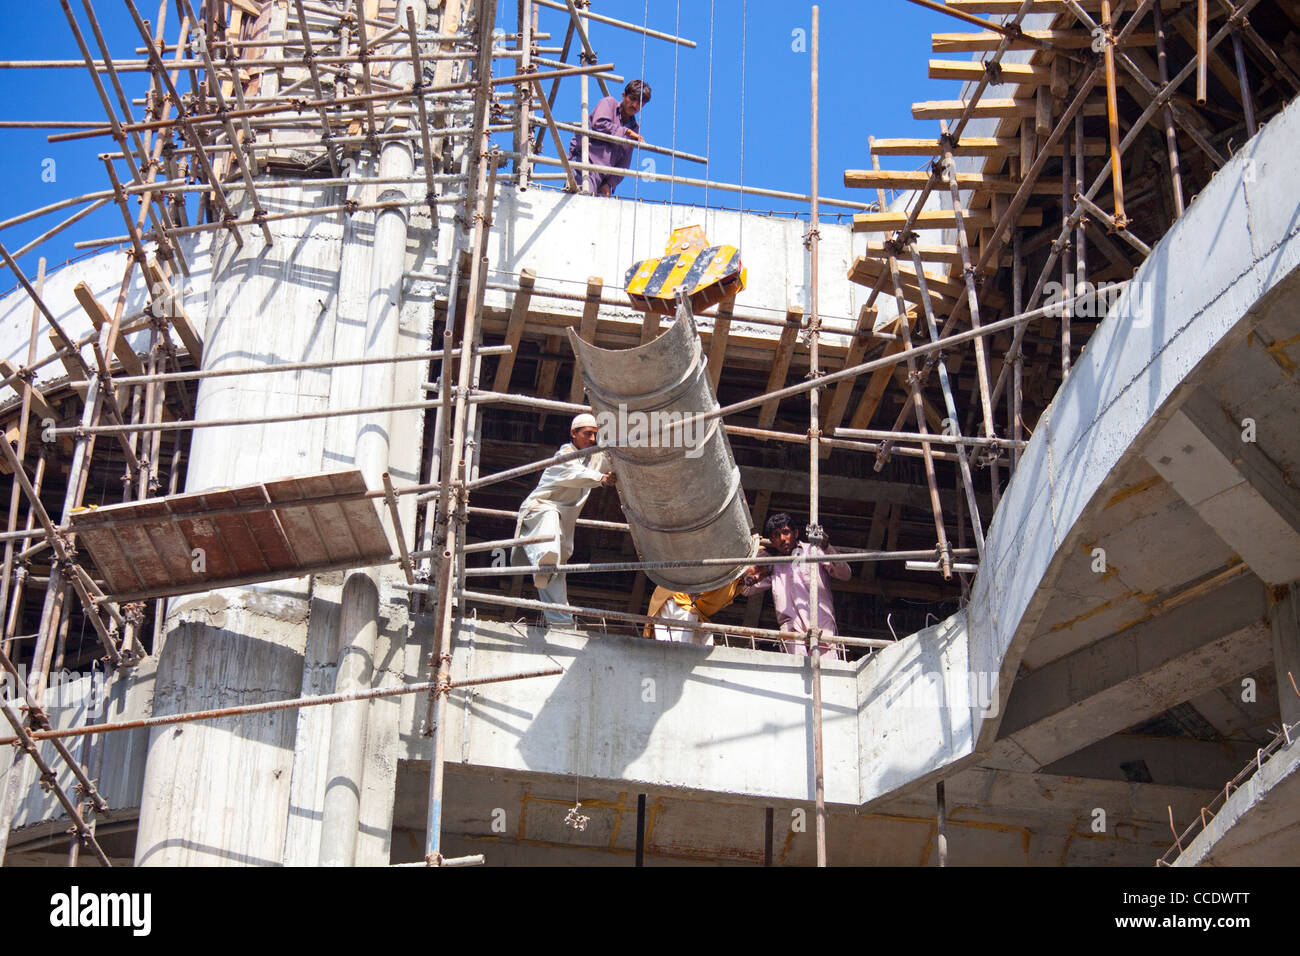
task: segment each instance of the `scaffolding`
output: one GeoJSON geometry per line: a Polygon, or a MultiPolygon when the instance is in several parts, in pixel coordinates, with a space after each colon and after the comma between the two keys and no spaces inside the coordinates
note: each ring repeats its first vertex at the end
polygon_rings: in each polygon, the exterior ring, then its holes
{"type": "MultiPolygon", "coordinates": [[[[125,0],[141,48],[113,56],[91,0],[59,0],[81,59],[5,62],[0,69],[85,69],[106,115],[103,122],[6,122],[5,128],[58,128],[50,142],[113,140],[102,158],[109,186],[0,222],[0,232],[67,209],[74,213],[2,259],[33,304],[27,362],[0,368],[16,445],[0,443],[14,481],[4,533],[0,664],[16,681],[23,708],[2,702],[17,760],[30,757],[74,825],[69,864],[85,849],[108,866],[94,822],[107,808],[90,771],[104,732],[401,694],[427,693],[432,744],[425,863],[460,866],[441,852],[445,727],[458,622],[472,606],[541,610],[516,589],[473,589],[471,578],[519,579],[538,568],[469,568],[467,555],[527,543],[527,538],[469,539],[470,520],[499,521],[513,513],[470,504],[473,494],[529,476],[573,456],[553,456],[481,475],[483,417],[492,408],[568,414],[587,406],[552,398],[558,361],[543,354],[537,396],[509,391],[524,339],[554,336],[556,322],[529,325],[542,300],[583,302],[584,314],[560,319],[596,339],[603,305],[623,310],[628,299],[589,280],[585,291],[566,292],[526,270],[490,280],[489,239],[499,188],[546,188],[534,165],[558,166],[570,192],[586,170],[808,204],[809,298],[779,317],[722,304],[706,329],[714,388],[724,370],[733,322],[772,329],[766,385],[680,427],[756,412],[758,425],[725,424],[734,438],[807,448],[809,542],[823,545],[821,470],[829,455],[858,456],[878,473],[894,460],[920,459],[934,546],[898,547],[901,507],[875,506],[864,546],[825,557],[864,564],[912,561],[963,599],[985,544],[984,479],[993,509],[1041,413],[1101,317],[1091,305],[1116,295],[1215,169],[1300,89],[1300,63],[1287,47],[1266,41],[1246,17],[1254,13],[1300,30],[1300,10],[1278,0],[1139,0],[908,0],[979,29],[934,35],[935,52],[987,54],[981,59],[930,61],[930,77],[963,82],[962,99],[915,104],[914,117],[939,121],[934,139],[871,139],[872,169],[844,171],[844,186],[878,190],[875,202],[823,198],[818,188],[818,8],[812,7],[810,189],[803,193],[692,177],[597,166],[586,157],[590,77],[606,96],[616,63],[597,61],[590,22],[689,49],[691,40],[594,13],[586,0],[518,0],[514,32],[498,29],[496,3],[446,0],[436,32],[406,3],[366,0],[322,4],[296,0],[162,0],[152,24],[125,0]],[[437,368],[422,398],[315,413],[320,417],[422,410],[431,425],[424,482],[318,493],[315,507],[385,507],[397,542],[391,554],[292,563],[187,583],[124,587],[105,566],[80,556],[77,538],[145,523],[187,496],[177,494],[185,445],[193,431],[313,416],[196,417],[191,387],[214,378],[413,361],[437,368]],[[401,567],[407,592],[431,608],[433,680],[395,690],[360,691],[54,731],[41,704],[51,674],[68,658],[68,629],[77,606],[98,637],[102,663],[120,680],[162,635],[167,596],[375,561],[401,567]],[[173,291],[189,274],[182,238],[222,231],[235,243],[275,241],[269,222],[400,208],[426,210],[436,227],[439,207],[457,210],[452,257],[443,273],[404,272],[404,279],[441,282],[442,335],[421,352],[221,370],[202,368],[202,330],[173,291]],[[97,331],[74,338],[44,301],[45,260],[32,280],[17,259],[107,205],[119,209],[126,233],[76,244],[82,248],[128,247],[116,301],[100,302],[83,283],[76,296],[97,331]],[[818,299],[821,210],[854,210],[854,232],[874,235],[846,278],[871,290],[850,331],[826,328],[818,299]],[[376,202],[280,209],[273,197],[283,188],[356,185],[408,187],[376,202]],[[78,521],[95,459],[106,447],[123,462],[121,510],[78,521]],[[420,158],[412,175],[387,176],[350,158],[403,142],[420,158]],[[39,422],[63,420],[54,396],[72,394],[81,408],[76,424],[46,428],[33,466],[28,439],[39,422]],[[581,123],[559,122],[553,112],[562,80],[581,82],[581,123]],[[781,402],[807,396],[807,430],[774,428],[781,402]],[[48,739],[79,784],[70,795],[37,745],[48,739]],[[60,508],[50,508],[45,484],[56,456],[68,476],[60,508]],[[403,528],[396,503],[409,494],[425,508],[415,528],[403,528]],[[137,268],[150,294],[150,308],[126,314],[137,268]],[[542,9],[565,30],[562,48],[543,47],[542,9]],[[882,170],[880,156],[924,156],[922,170],[882,170]],[[490,315],[484,301],[489,288],[513,296],[507,315],[490,315]],[[44,586],[36,631],[21,635],[26,604],[44,586]],[[148,75],[144,101],[130,100],[123,77],[148,75]],[[581,134],[582,160],[569,159],[561,133],[581,134]],[[480,387],[484,358],[500,358],[492,388],[480,387]],[[883,398],[893,382],[902,394],[892,425],[883,398]],[[151,346],[139,356],[124,337],[146,329],[151,346]],[[959,493],[946,509],[940,481],[951,475],[959,493]],[[75,735],[90,742],[78,758],[62,741],[75,735]],[[806,375],[791,385],[797,352],[806,355],[806,375]],[[68,378],[36,384],[56,362],[68,378]],[[1023,27],[1028,16],[1053,18],[1049,29],[1023,27]],[[880,320],[880,296],[893,301],[893,317],[880,320]],[[42,333],[54,349],[37,359],[42,333]],[[1227,40],[1231,63],[1215,52],[1227,40]]],[[[820,647],[824,642],[870,650],[890,639],[825,635],[817,618],[819,575],[811,575],[811,626],[799,636],[810,652],[818,865],[826,865],[820,647]]],[[[583,602],[561,608],[597,622],[642,625],[643,571],[669,563],[600,560],[548,569],[559,573],[639,573],[626,610],[583,602]]],[[[239,521],[283,519],[304,500],[235,488],[228,501],[194,506],[239,521]]],[[[791,633],[752,625],[675,622],[674,626],[756,642],[789,639],[791,633]]],[[[673,145],[640,148],[687,162],[708,161],[673,145]]],[[[737,555],[675,566],[745,566],[756,560],[737,555]]],[[[626,524],[586,519],[579,526],[625,536],[626,524]]],[[[12,772],[0,808],[14,808],[19,775],[12,772]]],[[[762,491],[751,510],[760,524],[773,496],[762,491]]],[[[941,849],[945,811],[942,782],[936,794],[941,849]]],[[[659,333],[652,315],[638,333],[643,342],[659,333]]],[[[510,681],[559,672],[542,671],[485,678],[510,681]]],[[[10,821],[0,817],[0,853],[10,821]]]]}

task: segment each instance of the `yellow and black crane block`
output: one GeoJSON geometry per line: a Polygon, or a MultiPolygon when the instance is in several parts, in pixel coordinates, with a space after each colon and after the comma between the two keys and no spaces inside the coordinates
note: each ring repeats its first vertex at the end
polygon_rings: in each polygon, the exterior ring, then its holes
{"type": "Polygon", "coordinates": [[[634,263],[626,272],[625,289],[634,307],[643,311],[667,315],[674,314],[676,307],[675,292],[680,288],[686,292],[694,312],[698,313],[734,295],[745,288],[746,272],[741,262],[739,250],[729,245],[710,246],[701,227],[696,225],[679,228],[673,231],[663,256],[634,263]]]}

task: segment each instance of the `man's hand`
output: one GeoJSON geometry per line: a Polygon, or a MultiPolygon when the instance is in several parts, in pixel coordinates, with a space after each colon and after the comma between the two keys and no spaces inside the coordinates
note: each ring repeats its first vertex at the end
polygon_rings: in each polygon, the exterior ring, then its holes
{"type": "Polygon", "coordinates": [[[638,133],[630,129],[625,129],[623,133],[624,136],[636,142],[643,142],[643,140],[638,133]]]}
{"type": "Polygon", "coordinates": [[[601,485],[604,487],[616,487],[616,475],[612,472],[611,472],[604,475],[601,480],[601,485]]]}
{"type": "Polygon", "coordinates": [[[604,197],[609,197],[611,194],[610,188],[608,184],[603,184],[598,188],[597,196],[604,197]]]}

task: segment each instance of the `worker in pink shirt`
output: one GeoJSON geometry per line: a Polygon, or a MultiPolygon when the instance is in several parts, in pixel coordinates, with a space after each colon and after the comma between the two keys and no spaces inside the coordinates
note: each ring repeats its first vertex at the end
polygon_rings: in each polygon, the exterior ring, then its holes
{"type": "MultiPolygon", "coordinates": [[[[630,167],[636,144],[642,141],[636,115],[651,98],[651,87],[642,80],[633,80],[626,87],[621,99],[610,96],[600,99],[590,115],[589,126],[592,131],[627,141],[614,143],[587,136],[589,161],[592,165],[626,168],[630,167]]],[[[582,171],[582,191],[593,196],[612,196],[623,176],[592,171],[582,171]]],[[[576,134],[570,142],[569,159],[581,161],[581,134],[576,134]]]]}
{"type": "MultiPolygon", "coordinates": [[[[818,626],[824,637],[838,634],[830,585],[831,579],[846,581],[851,578],[851,567],[845,562],[797,562],[788,564],[758,566],[759,570],[769,572],[757,583],[746,589],[745,595],[771,589],[780,630],[803,634],[810,626],[811,587],[811,573],[821,574],[818,584],[818,626]]],[[[799,541],[799,534],[790,516],[784,512],[770,516],[765,525],[764,534],[775,554],[812,557],[829,553],[820,546],[799,541]]],[[[783,641],[786,651],[801,656],[808,656],[807,642],[801,638],[783,641]]],[[[824,658],[843,659],[838,646],[819,641],[819,651],[824,658]]]]}

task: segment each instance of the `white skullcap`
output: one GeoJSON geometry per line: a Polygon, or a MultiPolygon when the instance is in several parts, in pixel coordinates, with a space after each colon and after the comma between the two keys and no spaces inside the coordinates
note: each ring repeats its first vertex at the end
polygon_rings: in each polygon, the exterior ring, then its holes
{"type": "Polygon", "coordinates": [[[598,427],[598,423],[594,415],[587,413],[581,413],[573,418],[570,429],[571,432],[584,427],[598,427]]]}

